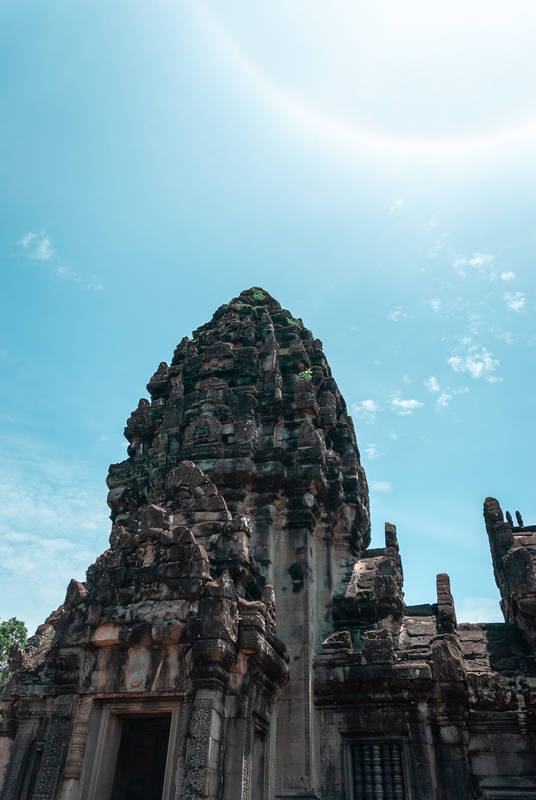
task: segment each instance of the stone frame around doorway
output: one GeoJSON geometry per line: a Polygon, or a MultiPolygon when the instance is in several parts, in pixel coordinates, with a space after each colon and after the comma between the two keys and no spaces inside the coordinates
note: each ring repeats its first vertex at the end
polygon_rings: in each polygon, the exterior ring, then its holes
{"type": "Polygon", "coordinates": [[[267,721],[263,719],[257,714],[253,713],[250,748],[250,786],[251,800],[265,800],[269,797],[270,775],[270,727],[267,721]]]}
{"type": "Polygon", "coordinates": [[[94,700],[89,726],[88,738],[82,767],[82,771],[77,800],[109,800],[111,795],[117,758],[121,736],[122,720],[131,717],[170,715],[171,719],[162,797],[162,800],[175,800],[175,775],[177,766],[180,720],[183,695],[159,699],[135,697],[99,697],[94,700]]]}

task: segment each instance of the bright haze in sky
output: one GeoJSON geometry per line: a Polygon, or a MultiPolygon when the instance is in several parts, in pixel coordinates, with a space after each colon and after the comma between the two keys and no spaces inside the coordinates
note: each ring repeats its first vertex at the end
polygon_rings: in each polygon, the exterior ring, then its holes
{"type": "Polygon", "coordinates": [[[110,525],[104,481],[108,464],[125,458],[124,424],[161,360],[170,361],[175,345],[242,289],[262,285],[319,337],[353,417],[371,494],[373,545],[381,546],[385,520],[397,524],[404,566],[406,603],[435,602],[435,573],[449,572],[460,621],[501,619],[481,510],[486,495],[495,496],[512,514],[519,508],[527,524],[536,523],[533,462],[535,404],[536,108],[536,4],[527,2],[429,2],[289,0],[117,0],[113,3],[84,0],[5,0],[0,6],[1,197],[0,432],[0,618],[16,615],[33,628],[62,602],[69,578],[83,579],[86,567],[106,548],[110,525]]]}

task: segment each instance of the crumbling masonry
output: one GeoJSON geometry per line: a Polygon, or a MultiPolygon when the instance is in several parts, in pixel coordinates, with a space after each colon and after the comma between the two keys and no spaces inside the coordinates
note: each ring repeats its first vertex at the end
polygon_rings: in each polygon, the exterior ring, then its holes
{"type": "Polygon", "coordinates": [[[109,547],[88,570],[86,582],[70,581],[64,604],[41,625],[25,650],[15,648],[11,658],[12,676],[4,694],[0,738],[1,800],[271,800],[284,798],[434,800],[536,798],[536,576],[536,527],[505,520],[497,501],[488,497],[483,510],[506,622],[498,624],[457,624],[448,575],[437,576],[437,602],[409,607],[403,603],[401,559],[394,525],[386,524],[384,548],[371,549],[368,490],[351,421],[318,339],[262,289],[251,289],[217,311],[212,320],[179,343],[170,366],[162,363],[148,385],[151,401],[142,400],[127,422],[128,459],[110,467],[108,480],[112,525],[109,547]]]}

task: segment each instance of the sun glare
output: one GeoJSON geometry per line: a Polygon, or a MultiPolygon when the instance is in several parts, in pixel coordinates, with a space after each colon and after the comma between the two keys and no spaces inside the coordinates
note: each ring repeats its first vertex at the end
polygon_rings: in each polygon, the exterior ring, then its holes
{"type": "Polygon", "coordinates": [[[532,147],[536,132],[536,91],[531,76],[536,68],[536,54],[529,36],[530,22],[536,22],[536,9],[524,3],[503,4],[474,2],[469,7],[456,1],[447,8],[424,2],[371,4],[298,2],[288,5],[261,3],[261,13],[250,17],[247,6],[238,4],[241,15],[227,13],[222,3],[205,1],[200,4],[207,24],[229,58],[255,86],[258,93],[276,105],[295,123],[307,126],[309,131],[342,147],[405,157],[496,157],[499,150],[508,155],[532,147]]]}

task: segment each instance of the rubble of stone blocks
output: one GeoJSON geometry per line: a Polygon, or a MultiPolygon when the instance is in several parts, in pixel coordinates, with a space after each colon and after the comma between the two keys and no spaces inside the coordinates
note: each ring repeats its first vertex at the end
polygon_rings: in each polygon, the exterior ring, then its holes
{"type": "Polygon", "coordinates": [[[536,528],[504,514],[495,499],[486,499],[484,515],[505,622],[469,624],[458,620],[447,574],[439,574],[434,602],[408,607],[404,601],[402,559],[395,525],[385,525],[385,547],[371,548],[368,490],[351,419],[324,354],[322,342],[266,292],[256,286],[218,309],[211,321],[180,342],[169,365],[162,362],[147,386],[150,399],[142,399],[127,421],[128,458],[109,469],[110,546],[88,569],[85,582],[70,581],[63,605],[41,624],[25,649],[16,646],[11,653],[11,678],[3,694],[0,745],[0,800],[132,800],[138,791],[147,800],[277,800],[284,798],[436,800],[536,797],[536,579],[536,528]]]}

